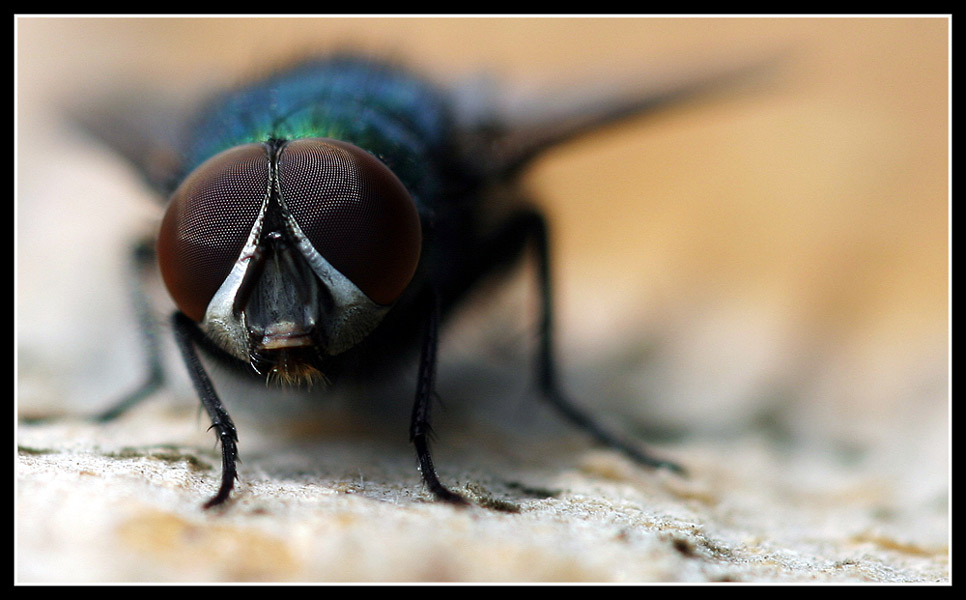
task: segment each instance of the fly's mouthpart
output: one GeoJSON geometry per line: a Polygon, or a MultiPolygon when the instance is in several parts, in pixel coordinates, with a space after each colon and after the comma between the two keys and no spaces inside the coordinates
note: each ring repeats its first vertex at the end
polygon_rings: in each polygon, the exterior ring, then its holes
{"type": "Polygon", "coordinates": [[[300,346],[292,348],[264,349],[256,349],[251,351],[249,358],[250,368],[258,375],[265,378],[266,385],[277,385],[282,387],[312,390],[315,385],[329,386],[331,382],[317,365],[321,358],[314,346],[300,346]]]}
{"type": "Polygon", "coordinates": [[[265,350],[279,350],[283,349],[310,346],[315,344],[310,332],[305,330],[293,322],[288,321],[276,323],[263,331],[263,334],[258,346],[265,350]]]}

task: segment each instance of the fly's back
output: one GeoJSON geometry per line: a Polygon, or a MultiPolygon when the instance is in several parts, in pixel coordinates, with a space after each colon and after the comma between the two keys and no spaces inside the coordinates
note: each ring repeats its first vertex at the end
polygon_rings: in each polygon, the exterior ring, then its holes
{"type": "Polygon", "coordinates": [[[308,137],[332,138],[353,144],[375,155],[393,171],[417,200],[433,193],[437,174],[433,170],[452,134],[452,126],[446,98],[428,82],[400,68],[363,58],[347,56],[307,62],[239,90],[214,98],[191,128],[192,138],[186,149],[185,172],[189,172],[205,160],[225,149],[250,142],[262,142],[272,139],[290,140],[308,137]]]}

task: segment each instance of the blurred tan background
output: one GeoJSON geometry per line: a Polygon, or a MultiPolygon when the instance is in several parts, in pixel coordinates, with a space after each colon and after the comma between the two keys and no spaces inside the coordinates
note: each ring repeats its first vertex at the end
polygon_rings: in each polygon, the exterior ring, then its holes
{"type": "MultiPolygon", "coordinates": [[[[127,86],[151,85],[189,94],[235,81],[291,57],[351,45],[366,51],[392,54],[446,83],[492,76],[512,99],[639,88],[780,54],[784,67],[756,85],[696,99],[647,118],[632,120],[551,152],[529,172],[525,181],[554,223],[560,351],[575,395],[630,424],[640,423],[699,439],[759,434],[819,454],[831,452],[885,468],[909,497],[935,503],[948,492],[949,378],[948,147],[949,20],[942,18],[520,18],[123,19],[22,18],[17,21],[17,290],[18,404],[21,416],[52,414],[103,405],[137,378],[136,338],[130,330],[120,262],[131,231],[149,227],[157,209],[127,166],[69,129],[56,117],[55,104],[127,86]]],[[[458,353],[473,344],[449,342],[458,353]]]]}

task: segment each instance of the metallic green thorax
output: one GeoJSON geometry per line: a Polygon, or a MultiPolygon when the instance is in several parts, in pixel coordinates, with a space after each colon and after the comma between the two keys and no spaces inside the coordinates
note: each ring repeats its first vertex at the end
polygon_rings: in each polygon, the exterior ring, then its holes
{"type": "Polygon", "coordinates": [[[438,177],[434,165],[446,150],[445,145],[450,135],[450,121],[444,100],[431,85],[403,70],[355,57],[341,57],[306,63],[213,100],[192,129],[193,139],[186,150],[185,173],[189,172],[206,159],[225,149],[246,143],[314,137],[328,137],[352,143],[377,156],[397,175],[416,200],[432,197],[438,177]]]}

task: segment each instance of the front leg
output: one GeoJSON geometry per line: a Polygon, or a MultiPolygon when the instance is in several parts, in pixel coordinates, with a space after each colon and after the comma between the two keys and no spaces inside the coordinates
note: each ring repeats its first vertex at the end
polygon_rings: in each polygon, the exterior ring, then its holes
{"type": "Polygon", "coordinates": [[[222,449],[222,471],[221,484],[217,493],[203,505],[206,510],[225,502],[229,497],[237,477],[236,465],[237,457],[237,431],[227,411],[222,404],[215,391],[210,379],[198,357],[195,346],[199,339],[203,341],[203,335],[195,323],[179,311],[171,317],[176,340],[198,395],[211,420],[211,428],[215,429],[222,449]]]}
{"type": "Polygon", "coordinates": [[[420,304],[423,308],[425,327],[420,360],[415,401],[411,419],[410,440],[415,446],[422,476],[428,488],[438,500],[458,504],[466,504],[466,499],[445,487],[439,480],[430,452],[428,439],[431,434],[430,412],[435,393],[435,379],[437,359],[439,312],[439,301],[437,293],[431,287],[423,296],[423,300],[420,304]]]}

